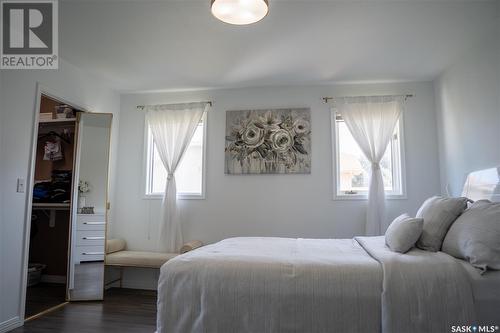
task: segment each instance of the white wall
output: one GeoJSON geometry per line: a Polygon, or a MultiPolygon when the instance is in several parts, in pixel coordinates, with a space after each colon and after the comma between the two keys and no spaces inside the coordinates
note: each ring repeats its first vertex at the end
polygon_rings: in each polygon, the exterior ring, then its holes
{"type": "MultiPolygon", "coordinates": [[[[181,200],[184,216],[183,232],[186,240],[197,239],[209,243],[233,236],[268,236],[330,238],[352,237],[363,233],[366,201],[332,201],[332,157],[329,106],[322,102],[321,97],[330,96],[393,94],[414,93],[415,97],[408,100],[407,109],[404,115],[406,154],[408,199],[389,201],[388,207],[389,219],[405,212],[414,213],[424,199],[440,192],[433,83],[405,83],[397,84],[251,88],[244,89],[122,95],[117,175],[116,216],[110,231],[111,236],[125,238],[130,249],[143,250],[154,250],[160,207],[160,200],[143,200],[143,183],[144,113],[135,109],[136,105],[211,100],[215,102],[208,114],[207,171],[207,191],[205,200],[181,200]],[[225,110],[275,108],[280,107],[310,107],[312,115],[312,173],[308,175],[277,175],[229,176],[224,174],[225,110]]],[[[127,271],[125,285],[131,287],[154,287],[155,277],[153,272],[127,271]],[[137,277],[130,280],[133,273],[137,277]]]]}
{"type": "MultiPolygon", "coordinates": [[[[435,83],[439,133],[441,174],[442,188],[444,192],[447,186],[451,195],[459,195],[467,174],[472,171],[491,167],[500,166],[500,20],[497,16],[497,21],[491,24],[491,33],[475,43],[473,48],[456,63],[443,73],[435,83]]],[[[500,13],[500,1],[498,5],[500,13]]]]}
{"type": "MultiPolygon", "coordinates": [[[[1,225],[0,244],[1,266],[0,287],[0,331],[4,330],[10,322],[15,325],[21,324],[21,305],[19,301],[21,293],[23,247],[26,203],[28,193],[16,193],[16,178],[22,178],[27,179],[30,160],[37,80],[57,93],[57,95],[75,103],[87,106],[92,110],[99,112],[111,112],[118,116],[119,108],[119,95],[111,90],[99,78],[91,76],[70,64],[60,60],[60,70],[16,70],[2,71],[1,77],[0,124],[0,185],[0,217],[1,225]]],[[[119,122],[115,121],[115,135],[116,137],[119,122]]]]}
{"type": "MultiPolygon", "coordinates": [[[[5,231],[4,230],[4,224],[2,212],[3,207],[2,202],[3,192],[0,190],[0,297],[3,295],[1,291],[2,289],[1,280],[2,282],[4,267],[3,269],[4,256],[4,252],[3,239],[5,231]]],[[[0,148],[2,143],[2,125],[4,121],[3,118],[3,104],[2,102],[4,98],[3,95],[3,75],[0,69],[0,148]]],[[[6,306],[3,301],[0,301],[0,331],[2,331],[1,327],[2,327],[5,320],[2,314],[4,313],[4,309],[6,306]]],[[[2,177],[3,171],[2,158],[0,158],[0,189],[3,188],[3,181],[2,177]]],[[[1,148],[0,151],[1,154],[1,148]]]]}

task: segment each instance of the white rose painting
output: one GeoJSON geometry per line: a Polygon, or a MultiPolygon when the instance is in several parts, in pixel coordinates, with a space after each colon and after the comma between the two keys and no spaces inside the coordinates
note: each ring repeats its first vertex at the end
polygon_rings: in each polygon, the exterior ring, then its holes
{"type": "Polygon", "coordinates": [[[310,109],[304,108],[296,109],[250,110],[242,111],[227,111],[226,117],[225,173],[230,174],[303,174],[310,173],[311,165],[311,136],[310,109]]]}

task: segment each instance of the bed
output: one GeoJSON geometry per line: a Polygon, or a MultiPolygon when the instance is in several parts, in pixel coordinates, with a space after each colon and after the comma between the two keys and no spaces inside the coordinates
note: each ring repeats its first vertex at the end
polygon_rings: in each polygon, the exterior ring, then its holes
{"type": "Polygon", "coordinates": [[[170,332],[408,332],[410,322],[414,332],[448,332],[452,325],[470,325],[476,319],[468,273],[456,259],[441,252],[434,253],[415,249],[403,257],[386,249],[383,237],[360,237],[352,240],[340,239],[231,238],[175,258],[162,267],[160,274],[157,329],[159,333],[170,332]]]}
{"type": "Polygon", "coordinates": [[[467,262],[442,252],[431,252],[413,248],[404,255],[390,251],[382,237],[356,237],[352,239],[304,239],[248,237],[230,238],[177,257],[162,266],[158,286],[157,333],[188,332],[379,332],[385,333],[438,332],[449,332],[455,327],[477,324],[500,325],[500,270],[481,274],[467,262]]]}
{"type": "Polygon", "coordinates": [[[479,271],[467,262],[462,260],[457,260],[467,273],[472,288],[475,308],[477,316],[477,322],[480,323],[492,324],[500,327],[500,271],[489,271],[481,275],[479,271]]]}

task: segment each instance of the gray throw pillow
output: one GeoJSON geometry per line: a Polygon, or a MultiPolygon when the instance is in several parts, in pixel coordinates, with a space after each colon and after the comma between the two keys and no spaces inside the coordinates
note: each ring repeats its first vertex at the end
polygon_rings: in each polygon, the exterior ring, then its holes
{"type": "Polygon", "coordinates": [[[405,253],[411,249],[422,234],[423,224],[423,218],[410,218],[407,214],[403,214],[395,219],[389,226],[385,234],[385,241],[387,246],[394,252],[405,253]]]}
{"type": "Polygon", "coordinates": [[[489,269],[500,270],[500,203],[493,203],[487,200],[481,200],[476,202],[459,217],[452,226],[447,234],[443,244],[443,251],[455,257],[469,261],[474,266],[481,269],[483,272],[489,269]]]}
{"type": "Polygon", "coordinates": [[[436,196],[426,200],[417,212],[416,217],[424,219],[422,235],[417,243],[417,247],[429,251],[436,252],[440,250],[444,239],[451,225],[463,212],[467,207],[467,198],[462,197],[456,198],[447,198],[436,196]]]}

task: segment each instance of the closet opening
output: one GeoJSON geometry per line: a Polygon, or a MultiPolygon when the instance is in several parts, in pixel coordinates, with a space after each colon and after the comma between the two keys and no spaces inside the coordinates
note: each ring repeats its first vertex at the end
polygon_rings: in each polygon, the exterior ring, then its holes
{"type": "Polygon", "coordinates": [[[37,136],[34,151],[34,170],[31,182],[32,195],[29,240],[29,249],[27,273],[25,312],[25,318],[29,319],[67,302],[68,271],[71,229],[71,211],[73,203],[71,199],[74,182],[73,174],[75,161],[77,126],[77,114],[82,111],[52,97],[41,94],[35,132],[37,136]]]}
{"type": "Polygon", "coordinates": [[[104,296],[104,267],[107,221],[110,204],[108,200],[108,183],[112,114],[106,113],[90,112],[55,96],[39,86],[36,103],[31,156],[30,175],[26,185],[28,202],[26,210],[23,269],[25,287],[20,297],[25,321],[36,318],[57,308],[71,301],[102,301],[104,296]]]}

